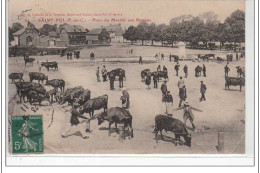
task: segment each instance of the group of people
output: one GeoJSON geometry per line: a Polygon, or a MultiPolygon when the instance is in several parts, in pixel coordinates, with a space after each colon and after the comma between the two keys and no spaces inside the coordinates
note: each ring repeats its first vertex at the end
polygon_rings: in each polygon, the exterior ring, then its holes
{"type": "Polygon", "coordinates": [[[72,60],[72,52],[71,51],[67,51],[66,56],[67,54],[67,60],[72,60]]]}
{"type": "Polygon", "coordinates": [[[164,60],[165,55],[162,53],[156,53],[155,56],[155,60],[157,61],[164,60]]]}

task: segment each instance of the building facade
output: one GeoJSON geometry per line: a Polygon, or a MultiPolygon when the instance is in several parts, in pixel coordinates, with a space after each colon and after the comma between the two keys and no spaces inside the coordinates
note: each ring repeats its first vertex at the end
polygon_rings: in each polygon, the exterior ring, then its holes
{"type": "Polygon", "coordinates": [[[61,41],[65,43],[67,45],[81,45],[86,44],[86,38],[87,30],[81,26],[79,25],[70,25],[66,24],[61,28],[59,36],[61,41]]]}
{"type": "Polygon", "coordinates": [[[109,32],[107,32],[105,28],[96,28],[91,30],[86,34],[86,43],[89,45],[106,44],[109,44],[111,41],[109,32]]]}
{"type": "Polygon", "coordinates": [[[123,33],[124,35],[124,30],[121,26],[121,24],[117,24],[115,25],[111,25],[102,27],[104,28],[108,31],[106,32],[109,32],[111,40],[111,42],[120,43],[124,42],[123,33]]]}

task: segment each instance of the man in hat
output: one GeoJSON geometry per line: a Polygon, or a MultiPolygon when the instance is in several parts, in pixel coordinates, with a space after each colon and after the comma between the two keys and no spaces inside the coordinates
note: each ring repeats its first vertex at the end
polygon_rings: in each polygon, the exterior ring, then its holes
{"type": "Polygon", "coordinates": [[[153,77],[154,87],[154,88],[158,88],[158,77],[157,73],[154,73],[153,77]]]}
{"type": "Polygon", "coordinates": [[[178,62],[175,66],[176,76],[178,76],[179,67],[180,67],[179,63],[178,62]]]}
{"type": "Polygon", "coordinates": [[[88,137],[86,131],[86,121],[84,121],[80,122],[78,118],[87,119],[86,117],[82,116],[82,114],[78,112],[77,107],[78,109],[80,105],[78,103],[74,103],[72,108],[71,111],[70,125],[64,132],[61,136],[64,138],[65,138],[76,133],[76,132],[80,132],[83,139],[89,138],[88,137]]]}
{"type": "Polygon", "coordinates": [[[170,95],[170,91],[167,91],[166,100],[165,105],[166,103],[166,113],[168,116],[172,116],[173,104],[173,98],[171,94],[170,95]]]}
{"type": "Polygon", "coordinates": [[[129,97],[130,99],[129,93],[125,90],[122,91],[123,97],[122,95],[120,99],[122,102],[122,108],[127,109],[129,109],[130,105],[130,101],[129,97]]]}
{"type": "Polygon", "coordinates": [[[203,65],[202,69],[204,77],[206,77],[206,67],[203,63],[203,65]]]}
{"type": "Polygon", "coordinates": [[[184,102],[186,99],[187,97],[186,88],[184,84],[180,91],[179,96],[180,98],[179,107],[181,107],[183,101],[184,102]]]}
{"type": "Polygon", "coordinates": [[[183,69],[185,74],[185,78],[187,78],[188,74],[188,68],[186,64],[185,65],[183,69]]]}
{"type": "Polygon", "coordinates": [[[147,86],[148,91],[150,89],[151,79],[151,73],[149,72],[146,76],[145,83],[147,86]]]}
{"type": "Polygon", "coordinates": [[[184,81],[181,76],[179,81],[178,82],[179,94],[180,96],[181,89],[182,89],[184,85],[184,81]]]}
{"type": "Polygon", "coordinates": [[[105,65],[103,65],[103,67],[101,71],[103,79],[103,83],[105,81],[107,81],[107,71],[105,65]]]}
{"type": "Polygon", "coordinates": [[[122,72],[120,72],[119,75],[119,88],[123,88],[123,80],[124,76],[122,72]]]}
{"type": "Polygon", "coordinates": [[[200,89],[201,95],[200,101],[204,101],[203,100],[205,101],[206,100],[205,95],[207,87],[206,86],[203,82],[204,81],[201,81],[201,85],[200,89]]]}
{"type": "Polygon", "coordinates": [[[143,56],[139,56],[139,64],[143,64],[142,57],[143,56]]]}
{"type": "Polygon", "coordinates": [[[100,82],[100,74],[99,67],[97,67],[96,75],[97,77],[97,82],[100,82]]]}
{"type": "Polygon", "coordinates": [[[115,76],[112,74],[109,75],[110,85],[110,90],[114,90],[114,86],[115,76]]]}
{"type": "Polygon", "coordinates": [[[162,83],[161,87],[162,95],[162,102],[165,102],[165,100],[167,93],[168,89],[167,91],[167,84],[166,86],[167,81],[166,80],[162,83]]]}
{"type": "Polygon", "coordinates": [[[187,119],[189,119],[191,124],[192,124],[193,131],[194,129],[195,131],[195,126],[193,122],[194,120],[194,116],[192,110],[192,109],[197,111],[202,112],[202,110],[197,109],[191,106],[190,106],[188,101],[185,101],[183,106],[172,110],[175,111],[183,109],[183,122],[186,127],[186,123],[187,119]]]}
{"type": "Polygon", "coordinates": [[[226,64],[225,68],[224,66],[225,73],[225,77],[228,77],[228,72],[229,74],[230,68],[229,69],[228,64],[226,64]]]}

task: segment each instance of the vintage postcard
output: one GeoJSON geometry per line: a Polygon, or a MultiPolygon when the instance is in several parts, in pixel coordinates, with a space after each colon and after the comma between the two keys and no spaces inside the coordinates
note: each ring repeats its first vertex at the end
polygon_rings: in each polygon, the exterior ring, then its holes
{"type": "Polygon", "coordinates": [[[8,42],[8,85],[8,101],[9,155],[25,154],[29,155],[60,154],[216,154],[246,154],[246,93],[246,59],[251,57],[246,57],[245,28],[245,0],[186,0],[182,1],[156,0],[107,0],[9,0],[7,4],[8,42]]]}

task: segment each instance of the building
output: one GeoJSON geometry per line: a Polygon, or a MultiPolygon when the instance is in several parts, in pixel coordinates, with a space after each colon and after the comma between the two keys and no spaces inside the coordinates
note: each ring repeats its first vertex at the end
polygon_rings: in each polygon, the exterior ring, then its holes
{"type": "Polygon", "coordinates": [[[106,32],[109,32],[111,40],[111,42],[117,42],[121,43],[124,42],[124,38],[123,37],[124,31],[122,27],[121,28],[121,24],[117,24],[115,25],[111,25],[102,27],[104,28],[108,31],[106,32]]]}
{"type": "Polygon", "coordinates": [[[39,46],[40,42],[40,35],[38,31],[32,23],[28,22],[26,28],[23,28],[14,33],[13,34],[14,38],[14,42],[13,45],[22,46],[22,47],[31,46],[39,46]]]}
{"type": "Polygon", "coordinates": [[[81,26],[79,25],[73,25],[65,24],[60,30],[60,42],[61,40],[64,44],[65,45],[81,45],[86,44],[86,38],[87,30],[81,26]]]}
{"type": "Polygon", "coordinates": [[[86,42],[88,45],[103,44],[109,44],[111,41],[109,32],[107,32],[105,28],[97,28],[90,30],[86,35],[86,42]]]}

